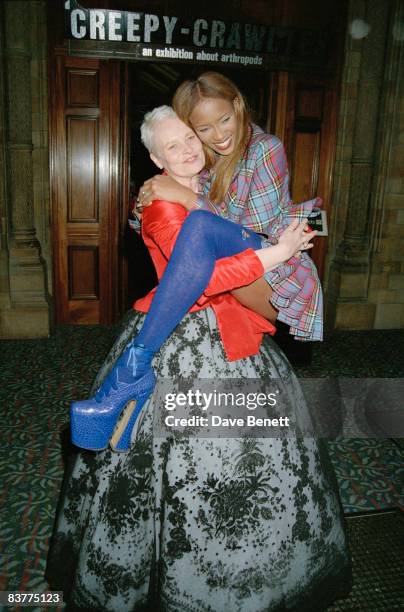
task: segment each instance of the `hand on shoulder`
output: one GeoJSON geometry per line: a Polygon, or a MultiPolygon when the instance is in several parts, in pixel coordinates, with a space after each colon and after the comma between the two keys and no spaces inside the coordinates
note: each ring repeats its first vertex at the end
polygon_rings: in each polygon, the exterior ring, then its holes
{"type": "Polygon", "coordinates": [[[146,181],[142,186],[139,192],[139,198],[141,206],[148,206],[155,200],[163,200],[180,204],[186,208],[190,208],[194,206],[196,201],[196,194],[190,189],[182,185],[168,175],[159,174],[154,176],[146,181]]]}

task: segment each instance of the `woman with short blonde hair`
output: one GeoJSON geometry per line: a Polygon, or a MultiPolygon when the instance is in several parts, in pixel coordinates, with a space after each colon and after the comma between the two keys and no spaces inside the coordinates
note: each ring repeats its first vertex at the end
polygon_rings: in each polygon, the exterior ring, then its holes
{"type": "MultiPolygon", "coordinates": [[[[311,416],[299,384],[285,356],[268,335],[272,327],[265,319],[241,306],[225,288],[264,272],[258,256],[266,249],[249,249],[217,263],[207,288],[155,355],[154,368],[161,387],[144,403],[126,453],[113,452],[108,448],[97,453],[78,452],[73,467],[68,467],[49,553],[46,575],[53,590],[64,590],[64,597],[77,609],[118,611],[155,610],[202,612],[308,610],[323,611],[349,585],[349,563],[335,478],[323,444],[310,436],[311,416]],[[179,405],[173,412],[165,400],[188,396],[189,389],[195,393],[184,408],[184,418],[235,415],[237,405],[212,406],[212,415],[195,401],[196,392],[225,392],[226,403],[231,396],[246,400],[239,417],[254,416],[262,404],[262,391],[275,393],[276,400],[263,409],[273,427],[253,429],[246,426],[240,433],[230,426],[218,435],[210,424],[190,424],[180,429],[159,430],[159,422],[179,415],[179,405]],[[283,417],[285,411],[291,417],[290,432],[283,417]]],[[[163,166],[188,189],[194,189],[194,174],[203,166],[202,146],[191,129],[166,111],[159,111],[146,118],[147,129],[142,133],[157,164],[163,166]]],[[[161,278],[186,222],[195,214],[198,220],[208,215],[227,229],[227,222],[204,211],[188,213],[182,205],[161,199],[145,209],[142,232],[161,278]]],[[[118,386],[133,374],[120,369],[118,378],[112,375],[134,337],[140,332],[158,294],[153,292],[136,303],[93,385],[94,391],[118,386]]],[[[234,240],[242,239],[243,227],[233,227],[234,240]]],[[[174,285],[174,298],[165,305],[169,312],[178,294],[174,285]]],[[[279,245],[267,249],[269,257],[279,251],[279,245]]],[[[97,407],[105,411],[105,394],[97,407]]],[[[159,334],[159,318],[154,331],[159,334]]]]}

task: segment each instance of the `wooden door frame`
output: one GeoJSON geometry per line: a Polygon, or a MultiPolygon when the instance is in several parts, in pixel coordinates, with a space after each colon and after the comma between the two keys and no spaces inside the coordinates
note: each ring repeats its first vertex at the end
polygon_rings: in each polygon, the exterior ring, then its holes
{"type": "MultiPolygon", "coordinates": [[[[293,189],[293,179],[292,154],[294,149],[293,134],[290,126],[294,121],[296,90],[302,81],[308,83],[310,87],[323,89],[324,93],[323,107],[324,111],[324,119],[322,123],[320,150],[319,156],[320,164],[318,171],[317,195],[323,199],[323,209],[327,212],[329,229],[332,205],[333,181],[335,165],[340,94],[339,89],[339,78],[332,79],[305,73],[293,73],[280,71],[273,74],[272,79],[273,94],[269,111],[267,129],[280,138],[284,145],[291,174],[291,197],[293,189]]],[[[315,246],[313,250],[313,258],[316,264],[320,278],[324,279],[326,268],[326,260],[329,241],[329,237],[318,237],[315,241],[315,246]]]]}
{"type": "MultiPolygon", "coordinates": [[[[95,62],[105,66],[108,61],[109,70],[104,72],[104,81],[101,86],[108,89],[110,102],[108,106],[108,116],[103,119],[108,122],[108,133],[107,142],[101,143],[100,149],[107,147],[109,154],[106,160],[100,160],[100,177],[108,185],[109,201],[105,211],[105,220],[100,229],[100,241],[107,246],[105,255],[109,263],[107,276],[99,279],[103,287],[102,294],[112,296],[110,300],[100,300],[100,309],[99,324],[113,324],[121,313],[121,305],[117,289],[120,278],[118,266],[119,260],[119,233],[118,228],[120,224],[119,202],[122,191],[121,184],[122,167],[121,126],[114,115],[115,109],[120,107],[121,79],[120,74],[121,64],[120,60],[107,60],[90,58],[95,62]]],[[[65,323],[68,319],[65,302],[56,289],[62,286],[68,272],[62,265],[60,254],[62,248],[66,249],[67,245],[63,236],[60,240],[60,220],[57,206],[62,193],[66,193],[66,185],[63,178],[56,172],[64,154],[63,148],[58,141],[58,136],[64,128],[59,122],[64,121],[64,114],[59,110],[64,107],[63,92],[55,85],[64,80],[64,75],[60,73],[62,63],[57,61],[59,57],[69,58],[66,47],[54,47],[49,54],[49,142],[51,231],[53,258],[53,304],[55,324],[65,323]]],[[[89,63],[89,58],[75,58],[71,61],[85,62],[89,63]]]]}
{"type": "MultiPolygon", "coordinates": [[[[99,323],[110,324],[116,322],[126,308],[127,298],[127,265],[122,253],[122,239],[127,220],[129,204],[130,156],[130,140],[128,115],[129,103],[129,61],[92,58],[100,62],[108,62],[111,67],[108,85],[109,94],[112,100],[110,110],[120,108],[119,122],[110,116],[110,127],[108,147],[111,152],[105,171],[105,180],[109,180],[110,199],[108,210],[108,221],[102,229],[108,248],[108,256],[111,272],[105,280],[111,300],[103,305],[99,323]]],[[[60,262],[59,244],[54,240],[58,233],[58,221],[54,206],[58,199],[58,190],[65,188],[55,171],[60,150],[57,140],[57,122],[61,120],[56,111],[57,104],[61,105],[60,94],[56,89],[54,78],[58,56],[69,57],[66,47],[56,47],[49,52],[49,138],[51,205],[51,226],[53,249],[54,305],[55,321],[58,324],[66,320],[66,314],[62,309],[55,289],[61,281],[58,277],[60,262]]],[[[287,131],[288,115],[287,104],[293,102],[295,82],[307,78],[315,85],[315,76],[304,74],[295,75],[279,72],[268,72],[269,86],[272,90],[268,112],[268,120],[267,129],[278,136],[284,143],[289,161],[291,150],[287,131]]],[[[322,143],[327,149],[324,156],[327,165],[320,170],[319,195],[324,198],[326,209],[329,215],[332,204],[333,174],[335,163],[339,93],[338,88],[338,79],[319,78],[319,82],[324,86],[326,95],[325,106],[328,110],[325,128],[327,135],[326,144],[322,143]]],[[[324,276],[328,239],[323,239],[316,247],[317,252],[315,257],[319,270],[320,277],[324,276]]]]}
{"type": "Polygon", "coordinates": [[[121,140],[120,155],[121,159],[120,170],[120,190],[119,199],[121,203],[121,207],[119,217],[119,254],[120,260],[118,263],[119,267],[118,276],[119,282],[117,311],[121,314],[126,310],[128,298],[128,284],[127,280],[128,270],[127,259],[122,256],[122,246],[124,239],[125,230],[128,222],[129,204],[130,178],[131,171],[130,164],[130,135],[129,112],[129,70],[128,61],[122,60],[120,74],[121,106],[121,140]]]}

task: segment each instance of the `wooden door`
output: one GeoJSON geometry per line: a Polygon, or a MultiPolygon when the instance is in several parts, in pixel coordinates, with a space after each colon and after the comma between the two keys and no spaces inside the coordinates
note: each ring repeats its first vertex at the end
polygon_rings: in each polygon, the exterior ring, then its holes
{"type": "MultiPolygon", "coordinates": [[[[296,203],[319,196],[323,199],[323,208],[327,213],[328,219],[330,214],[337,121],[337,112],[338,94],[336,81],[305,74],[279,73],[273,76],[272,83],[273,89],[271,115],[271,129],[284,142],[288,159],[291,181],[291,196],[296,203]]],[[[310,252],[322,279],[327,248],[327,237],[316,237],[314,249],[310,252]]]]}
{"type": "Polygon", "coordinates": [[[62,51],[55,54],[51,70],[51,141],[50,145],[52,200],[52,226],[55,304],[56,308],[56,323],[92,324],[113,322],[117,312],[118,227],[119,131],[120,114],[119,93],[119,62],[67,57],[62,51]]]}

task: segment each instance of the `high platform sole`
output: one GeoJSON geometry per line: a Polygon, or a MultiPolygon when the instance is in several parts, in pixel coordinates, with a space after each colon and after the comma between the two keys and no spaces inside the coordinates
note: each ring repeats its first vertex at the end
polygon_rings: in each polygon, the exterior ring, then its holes
{"type": "Polygon", "coordinates": [[[127,452],[129,449],[134,428],[138,427],[140,419],[140,413],[149,396],[148,396],[143,399],[139,397],[137,400],[131,401],[127,404],[125,411],[114,432],[110,440],[111,449],[117,452],[127,452]]]}
{"type": "Polygon", "coordinates": [[[142,407],[153,392],[156,379],[151,369],[147,374],[137,382],[138,392],[128,390],[128,396],[121,398],[120,402],[109,411],[103,411],[102,403],[98,405],[98,410],[86,413],[80,413],[81,402],[73,402],[71,408],[71,439],[74,444],[84,449],[97,451],[106,449],[110,440],[113,450],[124,452],[129,449],[132,431],[142,407]]]}

